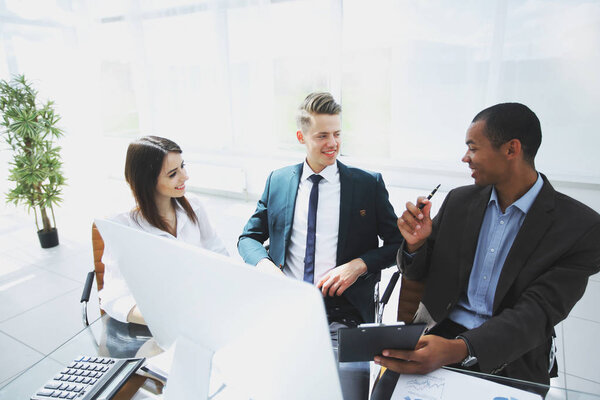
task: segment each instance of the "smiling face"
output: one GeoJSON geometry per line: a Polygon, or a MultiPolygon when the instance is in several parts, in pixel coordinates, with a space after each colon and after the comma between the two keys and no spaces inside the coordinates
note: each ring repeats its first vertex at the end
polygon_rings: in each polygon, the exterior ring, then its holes
{"type": "Polygon", "coordinates": [[[466,163],[472,171],[472,176],[477,186],[486,186],[492,184],[496,185],[504,181],[509,171],[509,167],[506,155],[509,143],[503,144],[498,148],[494,148],[485,133],[485,121],[481,120],[471,124],[467,131],[466,137],[467,151],[461,160],[466,163]]]}
{"type": "Polygon", "coordinates": [[[341,147],[341,119],[339,114],[312,114],[312,122],[309,128],[305,129],[305,132],[298,130],[297,135],[298,141],[306,146],[307,156],[307,162],[311,168],[315,173],[319,173],[326,167],[335,163],[341,147]]]}
{"type": "Polygon", "coordinates": [[[169,152],[164,158],[162,168],[157,179],[156,192],[156,197],[162,197],[173,198],[182,197],[185,193],[185,183],[189,178],[185,169],[183,160],[181,154],[176,152],[169,152]]]}

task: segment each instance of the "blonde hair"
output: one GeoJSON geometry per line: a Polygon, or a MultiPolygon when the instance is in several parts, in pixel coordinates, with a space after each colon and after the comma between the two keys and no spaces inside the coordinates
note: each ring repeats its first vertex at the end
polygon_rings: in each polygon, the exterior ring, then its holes
{"type": "Polygon", "coordinates": [[[314,92],[307,96],[299,107],[296,118],[297,128],[304,132],[311,126],[312,120],[312,115],[317,114],[321,114],[336,115],[340,114],[342,110],[341,105],[338,104],[330,93],[326,92],[314,92]]]}

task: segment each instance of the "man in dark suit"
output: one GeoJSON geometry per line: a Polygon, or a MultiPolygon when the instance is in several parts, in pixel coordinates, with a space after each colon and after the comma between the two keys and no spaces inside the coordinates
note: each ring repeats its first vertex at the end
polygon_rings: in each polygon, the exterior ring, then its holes
{"type": "Polygon", "coordinates": [[[296,134],[298,141],[306,147],[305,162],[273,171],[267,180],[264,192],[238,241],[238,249],[245,262],[265,270],[280,271],[289,276],[315,284],[323,293],[329,321],[332,327],[351,326],[374,320],[374,285],[379,279],[381,270],[394,264],[397,250],[402,238],[396,226],[396,217],[381,175],[346,166],[337,160],[341,144],[341,108],[329,93],[312,93],[306,97],[299,109],[297,119],[298,130],[296,134]],[[268,238],[269,242],[268,252],[263,245],[268,238]],[[379,247],[379,236],[383,239],[383,246],[379,247]],[[312,182],[312,175],[318,175],[316,182],[312,182]]]}
{"type": "Polygon", "coordinates": [[[554,326],[565,318],[584,292],[590,275],[597,273],[600,267],[600,215],[572,198],[555,191],[545,176],[535,171],[534,158],[541,142],[541,128],[537,116],[526,106],[516,103],[504,103],[485,109],[475,117],[466,134],[467,151],[462,160],[469,165],[476,185],[457,188],[449,193],[435,219],[430,219],[431,203],[422,197],[416,201],[423,209],[409,202],[397,224],[405,240],[398,253],[399,264],[407,278],[426,282],[422,300],[414,321],[428,323],[429,334],[422,337],[415,351],[386,350],[374,361],[398,373],[427,373],[444,365],[452,364],[489,373],[546,384],[556,371],[551,349],[554,326]]]}

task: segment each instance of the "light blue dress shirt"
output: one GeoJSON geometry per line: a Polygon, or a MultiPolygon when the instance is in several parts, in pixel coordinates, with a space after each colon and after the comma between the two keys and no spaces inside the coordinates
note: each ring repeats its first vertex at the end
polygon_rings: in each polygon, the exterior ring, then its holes
{"type": "Polygon", "coordinates": [[[511,205],[502,213],[499,204],[495,186],[492,190],[483,220],[479,236],[473,265],[466,294],[462,293],[457,304],[450,312],[449,319],[469,329],[477,328],[492,316],[495,292],[504,263],[526,215],[543,186],[543,180],[538,173],[538,178],[529,191],[511,205]]]}

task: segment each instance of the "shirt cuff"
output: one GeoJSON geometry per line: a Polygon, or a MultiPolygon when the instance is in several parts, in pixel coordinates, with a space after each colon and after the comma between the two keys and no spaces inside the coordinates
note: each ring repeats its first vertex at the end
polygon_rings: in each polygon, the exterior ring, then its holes
{"type": "Polygon", "coordinates": [[[103,310],[111,317],[121,322],[128,323],[127,318],[131,310],[136,304],[135,300],[132,295],[128,295],[113,300],[107,303],[109,304],[102,304],[103,310]]]}
{"type": "Polygon", "coordinates": [[[402,252],[403,252],[403,256],[405,260],[406,263],[409,264],[413,261],[414,257],[417,253],[416,252],[410,253],[403,249],[402,252]]]}

